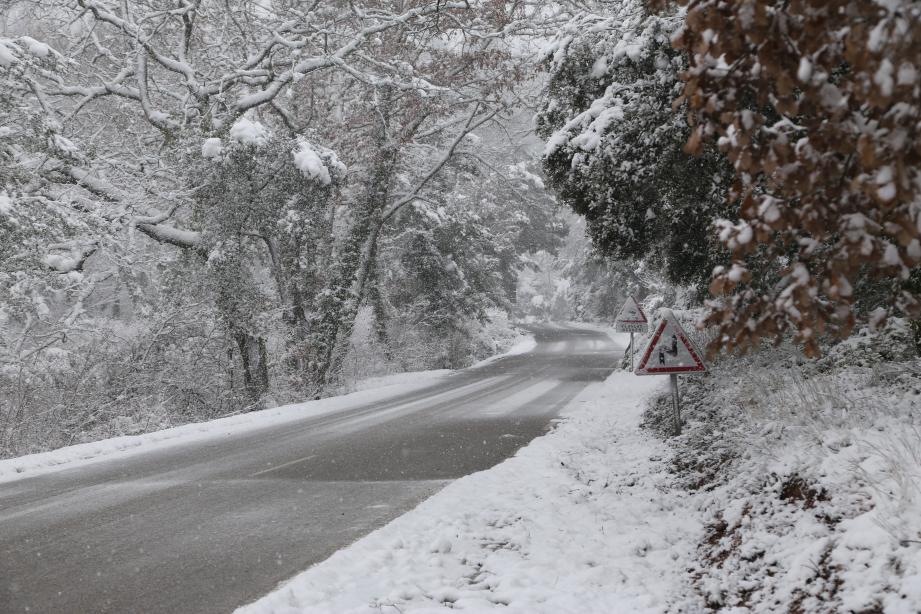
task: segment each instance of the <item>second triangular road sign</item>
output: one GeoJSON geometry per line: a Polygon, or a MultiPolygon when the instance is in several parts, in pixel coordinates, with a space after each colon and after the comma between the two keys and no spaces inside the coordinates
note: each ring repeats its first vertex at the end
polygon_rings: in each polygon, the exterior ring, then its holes
{"type": "Polygon", "coordinates": [[[626,300],[615,321],[615,330],[618,332],[646,332],[648,325],[647,319],[640,306],[634,298],[631,296],[626,300]]]}

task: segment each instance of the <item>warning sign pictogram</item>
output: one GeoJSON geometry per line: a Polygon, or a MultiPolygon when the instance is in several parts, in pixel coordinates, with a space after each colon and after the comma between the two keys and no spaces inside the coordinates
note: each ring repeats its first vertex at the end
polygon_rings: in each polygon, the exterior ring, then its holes
{"type": "Polygon", "coordinates": [[[648,322],[646,317],[636,300],[632,296],[627,298],[615,321],[615,328],[616,332],[646,332],[648,327],[648,322]]]}
{"type": "Polygon", "coordinates": [[[706,371],[706,367],[699,353],[670,310],[663,310],[662,315],[648,344],[641,354],[641,358],[634,372],[637,375],[676,374],[706,371]]]}

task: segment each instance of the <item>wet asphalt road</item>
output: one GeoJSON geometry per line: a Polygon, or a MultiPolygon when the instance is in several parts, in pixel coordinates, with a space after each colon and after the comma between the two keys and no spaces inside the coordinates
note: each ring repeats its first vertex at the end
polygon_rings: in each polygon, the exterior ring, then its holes
{"type": "Polygon", "coordinates": [[[452,374],[432,386],[327,415],[145,453],[0,485],[0,613],[169,613],[228,612],[263,595],[278,584],[417,505],[453,479],[493,466],[545,431],[558,411],[588,384],[605,378],[622,352],[604,333],[567,326],[545,326],[533,329],[539,345],[532,353],[507,357],[481,367],[452,374]]]}

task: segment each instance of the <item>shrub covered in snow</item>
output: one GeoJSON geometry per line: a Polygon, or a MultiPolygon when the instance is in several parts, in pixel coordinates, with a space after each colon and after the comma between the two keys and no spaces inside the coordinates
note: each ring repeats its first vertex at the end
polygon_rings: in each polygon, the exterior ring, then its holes
{"type": "Polygon", "coordinates": [[[894,362],[904,363],[918,356],[918,345],[909,322],[902,318],[891,318],[881,331],[872,331],[867,328],[862,328],[854,335],[832,346],[825,356],[811,363],[805,363],[813,368],[824,369],[852,366],[869,367],[894,362]]]}
{"type": "MultiPolygon", "coordinates": [[[[690,504],[701,512],[708,527],[689,572],[702,608],[716,611],[837,613],[842,612],[874,612],[913,613],[921,609],[921,363],[900,353],[901,361],[881,362],[878,351],[905,332],[905,326],[893,326],[891,336],[866,334],[832,350],[824,364],[802,370],[803,356],[788,346],[758,352],[751,356],[723,361],[705,378],[683,378],[683,414],[687,423],[684,435],[674,440],[673,471],[694,495],[690,504]]],[[[665,397],[646,413],[646,426],[666,435],[672,410],[665,397]]]]}

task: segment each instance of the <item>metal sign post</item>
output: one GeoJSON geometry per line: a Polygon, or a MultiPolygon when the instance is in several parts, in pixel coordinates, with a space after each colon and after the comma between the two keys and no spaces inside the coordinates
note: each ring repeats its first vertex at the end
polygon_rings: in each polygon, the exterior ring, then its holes
{"type": "Polygon", "coordinates": [[[706,371],[706,367],[699,353],[670,310],[664,309],[647,346],[643,351],[638,365],[634,371],[635,375],[651,375],[666,374],[670,375],[670,384],[674,413],[674,430],[676,435],[681,434],[680,403],[678,381],[678,374],[692,374],[706,371]]]}
{"type": "Polygon", "coordinates": [[[674,435],[681,435],[680,405],[678,385],[678,375],[673,373],[670,376],[671,391],[673,404],[674,416],[674,435]]]}
{"type": "Polygon", "coordinates": [[[631,371],[635,370],[634,369],[634,354],[635,350],[634,345],[634,333],[630,331],[630,353],[631,367],[631,371]]]}
{"type": "Polygon", "coordinates": [[[634,357],[635,353],[634,342],[634,333],[639,332],[645,333],[648,328],[648,320],[636,300],[632,296],[627,298],[618,315],[615,321],[615,330],[618,332],[626,332],[630,334],[630,345],[629,345],[631,365],[631,370],[634,370],[634,357]]]}

